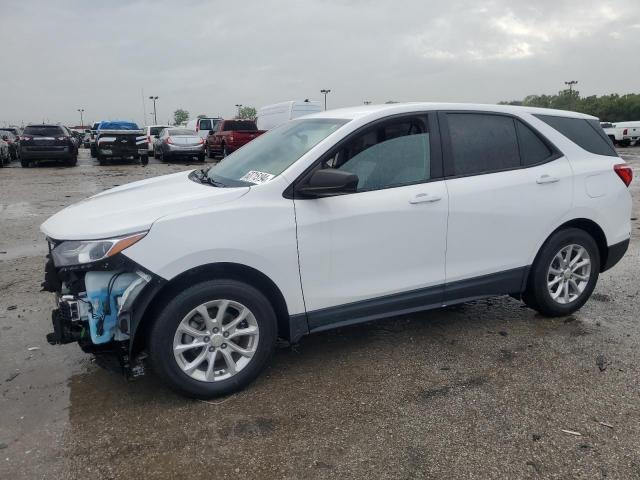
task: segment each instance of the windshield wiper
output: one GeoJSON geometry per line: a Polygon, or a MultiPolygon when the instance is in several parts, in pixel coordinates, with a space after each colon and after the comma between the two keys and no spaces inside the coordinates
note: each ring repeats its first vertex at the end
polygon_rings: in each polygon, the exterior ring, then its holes
{"type": "Polygon", "coordinates": [[[201,183],[206,183],[213,186],[217,187],[221,187],[223,188],[227,186],[220,182],[214,180],[209,177],[207,173],[208,170],[203,169],[193,170],[193,174],[197,179],[201,183]]]}

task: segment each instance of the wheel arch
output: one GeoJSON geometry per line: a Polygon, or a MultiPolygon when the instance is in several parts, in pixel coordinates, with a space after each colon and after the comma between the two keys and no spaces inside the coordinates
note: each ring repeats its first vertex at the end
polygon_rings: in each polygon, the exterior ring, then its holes
{"type": "Polygon", "coordinates": [[[131,352],[138,352],[145,348],[147,340],[149,329],[158,313],[175,295],[189,286],[204,281],[220,278],[232,279],[244,282],[258,289],[265,295],[272,305],[276,315],[278,336],[288,339],[291,337],[290,330],[290,316],[284,296],[273,280],[255,268],[236,263],[218,262],[199,266],[183,272],[165,283],[154,294],[141,316],[135,330],[135,335],[130,346],[131,352]]]}
{"type": "MultiPolygon", "coordinates": [[[[563,223],[553,230],[545,239],[538,249],[531,265],[534,265],[541,253],[544,247],[551,237],[558,231],[569,228],[575,228],[583,230],[591,236],[597,244],[600,257],[600,271],[606,265],[609,252],[609,250],[606,236],[602,228],[593,220],[586,218],[574,218],[563,223]]],[[[522,290],[526,289],[526,284],[529,280],[528,275],[522,290]]]]}

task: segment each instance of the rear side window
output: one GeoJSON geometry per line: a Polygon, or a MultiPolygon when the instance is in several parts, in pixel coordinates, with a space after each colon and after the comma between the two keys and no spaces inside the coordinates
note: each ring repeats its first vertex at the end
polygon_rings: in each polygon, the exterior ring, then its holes
{"type": "Polygon", "coordinates": [[[24,135],[41,136],[50,136],[63,135],[65,133],[61,127],[57,126],[27,126],[24,131],[24,135]]]}
{"type": "Polygon", "coordinates": [[[157,136],[165,127],[150,127],[149,129],[150,135],[157,136]]]}
{"type": "Polygon", "coordinates": [[[523,166],[529,166],[541,163],[548,159],[553,153],[551,149],[545,144],[539,136],[523,123],[519,121],[516,121],[518,137],[520,146],[520,153],[523,166]]]}
{"type": "Polygon", "coordinates": [[[536,115],[536,117],[543,121],[585,150],[594,154],[610,156],[617,156],[615,150],[597,121],[578,118],[573,118],[545,115],[536,115]]]}
{"type": "Polygon", "coordinates": [[[520,158],[515,123],[511,117],[498,115],[467,113],[449,113],[447,115],[452,151],[454,175],[469,175],[520,167],[520,158]]]}

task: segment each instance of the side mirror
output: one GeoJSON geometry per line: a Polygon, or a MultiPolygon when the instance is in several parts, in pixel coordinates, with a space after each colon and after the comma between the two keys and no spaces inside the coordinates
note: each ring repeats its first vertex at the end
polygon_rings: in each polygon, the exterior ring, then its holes
{"type": "Polygon", "coordinates": [[[320,169],[313,173],[306,184],[299,186],[295,192],[304,198],[318,198],[340,194],[351,193],[356,192],[359,179],[355,174],[334,169],[320,169]]]}

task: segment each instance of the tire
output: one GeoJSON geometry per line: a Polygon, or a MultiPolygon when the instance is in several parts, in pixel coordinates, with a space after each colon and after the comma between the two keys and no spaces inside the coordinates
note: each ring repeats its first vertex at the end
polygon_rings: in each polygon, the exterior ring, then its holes
{"type": "Polygon", "coordinates": [[[140,158],[140,163],[143,167],[144,166],[148,165],[149,161],[149,159],[148,155],[142,155],[140,158]]]}
{"type": "Polygon", "coordinates": [[[567,228],[556,232],[548,239],[539,252],[530,272],[527,287],[522,297],[526,305],[544,315],[550,317],[566,316],[580,309],[590,297],[596,285],[600,270],[600,255],[598,247],[592,236],[583,230],[575,228],[567,228]],[[587,275],[585,267],[579,268],[571,275],[572,268],[568,268],[562,265],[559,259],[564,257],[568,252],[570,256],[569,265],[572,259],[576,261],[575,265],[582,264],[584,260],[589,259],[589,271],[587,275]],[[587,253],[581,252],[582,259],[576,259],[580,247],[587,253]],[[551,290],[555,289],[554,294],[560,292],[557,300],[553,298],[551,290]],[[555,275],[551,273],[550,268],[555,268],[559,273],[555,275]],[[561,274],[568,269],[569,279],[561,274]],[[568,291],[563,288],[564,284],[568,284],[568,291]],[[555,281],[555,285],[551,287],[547,285],[555,281]],[[581,289],[577,291],[573,285],[577,286],[581,289]]]}
{"type": "Polygon", "coordinates": [[[207,144],[206,149],[206,155],[209,159],[213,159],[214,157],[214,155],[209,146],[207,144]]]}
{"type": "Polygon", "coordinates": [[[29,168],[30,166],[30,162],[27,160],[21,158],[20,163],[21,161],[21,167],[25,168],[29,168]]]}
{"type": "Polygon", "coordinates": [[[98,158],[98,154],[95,145],[91,145],[90,148],[90,156],[93,158],[98,158]]]}
{"type": "Polygon", "coordinates": [[[99,165],[102,166],[104,166],[106,164],[105,157],[99,154],[96,157],[99,165]]]}
{"type": "Polygon", "coordinates": [[[228,152],[226,144],[224,144],[223,143],[222,148],[221,158],[224,158],[228,156],[228,152]]]}
{"type": "Polygon", "coordinates": [[[71,167],[73,166],[77,166],[77,155],[73,155],[75,156],[68,158],[65,163],[66,165],[71,167]]]}
{"type": "Polygon", "coordinates": [[[159,155],[157,151],[154,146],[153,153],[154,160],[155,159],[159,159],[159,155]]]}
{"type": "Polygon", "coordinates": [[[203,154],[199,154],[198,157],[197,156],[199,162],[204,163],[205,161],[205,155],[203,154]]]}
{"type": "MultiPolygon", "coordinates": [[[[220,279],[195,284],[175,296],[161,311],[150,330],[148,342],[151,365],[160,378],[174,391],[190,397],[204,399],[230,394],[243,388],[253,381],[268,363],[275,347],[277,331],[276,317],[271,304],[259,290],[240,281],[225,279],[220,279]],[[202,337],[201,342],[210,346],[185,349],[183,353],[174,353],[174,345],[189,345],[196,337],[178,333],[178,328],[195,318],[199,323],[204,318],[194,311],[208,302],[207,314],[213,319],[218,313],[216,302],[221,305],[224,300],[230,301],[220,331],[208,337],[202,337]],[[258,335],[240,336],[239,342],[247,342],[243,349],[253,352],[251,357],[242,356],[229,346],[232,342],[237,348],[235,341],[223,339],[224,326],[229,326],[240,311],[238,305],[247,309],[249,314],[240,324],[244,328],[257,329],[258,335]],[[188,364],[197,360],[202,355],[214,355],[216,369],[210,374],[208,358],[203,358],[191,374],[184,371],[188,364]],[[226,356],[235,356],[234,365],[239,368],[236,373],[224,379],[230,373],[226,356]],[[213,380],[206,380],[208,374],[213,376],[213,380]]],[[[191,331],[195,331],[194,324],[190,323],[191,331]]],[[[215,328],[210,328],[209,332],[215,332],[215,328]]],[[[206,327],[202,324],[203,333],[206,327]]]]}

